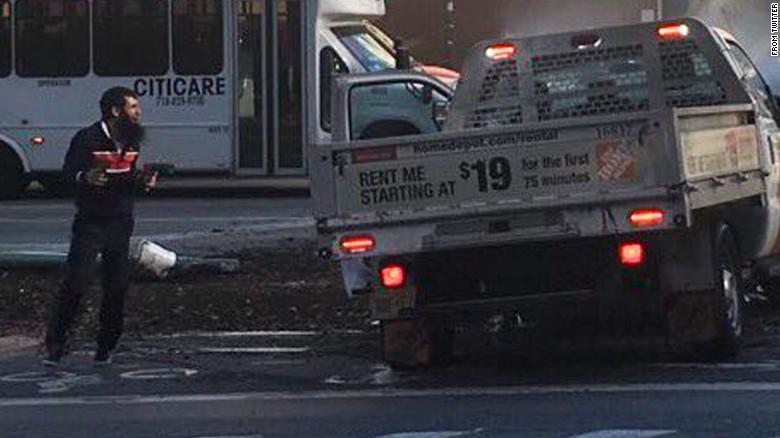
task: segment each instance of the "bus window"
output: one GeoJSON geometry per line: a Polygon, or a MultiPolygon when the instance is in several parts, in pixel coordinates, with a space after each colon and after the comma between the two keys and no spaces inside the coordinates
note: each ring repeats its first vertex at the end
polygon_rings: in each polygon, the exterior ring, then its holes
{"type": "Polygon", "coordinates": [[[162,75],[167,73],[169,66],[168,21],[167,2],[158,0],[94,0],[93,29],[94,70],[97,75],[106,76],[131,76],[162,75]]]}
{"type": "Polygon", "coordinates": [[[376,72],[395,68],[395,59],[393,53],[364,26],[350,26],[333,27],[333,31],[352,54],[368,72],[376,72]]]}
{"type": "Polygon", "coordinates": [[[0,77],[6,77],[10,75],[11,71],[11,6],[9,0],[2,0],[0,3],[0,77]]]}
{"type": "Polygon", "coordinates": [[[223,41],[222,0],[173,0],[173,43],[174,47],[173,66],[176,73],[182,75],[214,75],[222,72],[224,60],[223,41]]]}
{"type": "Polygon", "coordinates": [[[277,94],[279,101],[279,135],[278,139],[279,151],[277,158],[280,169],[294,169],[303,167],[303,93],[302,70],[303,60],[302,30],[302,0],[284,0],[277,2],[277,32],[278,44],[277,53],[279,62],[278,71],[279,77],[277,94]]]}
{"type": "Polygon", "coordinates": [[[85,76],[89,71],[89,38],[88,5],[87,0],[18,0],[15,7],[16,59],[17,73],[23,77],[68,77],[85,76]]]}

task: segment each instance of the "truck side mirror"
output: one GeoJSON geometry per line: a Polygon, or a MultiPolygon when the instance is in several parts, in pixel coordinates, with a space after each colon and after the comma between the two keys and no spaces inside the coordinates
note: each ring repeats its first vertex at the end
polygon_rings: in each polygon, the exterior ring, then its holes
{"type": "Polygon", "coordinates": [[[411,69],[411,56],[408,48],[402,40],[399,39],[395,41],[394,49],[395,53],[396,69],[401,70],[406,70],[411,69]]]}
{"type": "Polygon", "coordinates": [[[750,81],[756,78],[758,74],[756,70],[756,69],[751,67],[751,68],[746,69],[746,71],[745,71],[742,79],[745,81],[750,81]]]}
{"type": "Polygon", "coordinates": [[[433,103],[432,110],[432,118],[440,130],[442,129],[447,119],[449,114],[450,102],[444,101],[437,101],[433,103]]]}

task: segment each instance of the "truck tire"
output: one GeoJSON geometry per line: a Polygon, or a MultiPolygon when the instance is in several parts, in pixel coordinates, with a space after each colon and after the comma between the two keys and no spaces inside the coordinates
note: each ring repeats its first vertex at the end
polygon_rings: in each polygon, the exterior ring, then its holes
{"type": "Polygon", "coordinates": [[[741,260],[737,242],[734,235],[726,224],[720,223],[712,228],[710,259],[714,288],[709,291],[681,293],[675,293],[667,313],[667,338],[672,346],[681,353],[692,354],[696,359],[715,360],[733,357],[738,353],[743,325],[743,282],[741,278],[741,260]]]}
{"type": "Polygon", "coordinates": [[[26,187],[26,183],[24,179],[24,170],[20,161],[16,155],[8,148],[0,143],[0,200],[18,199],[22,194],[26,187]]]}
{"type": "Polygon", "coordinates": [[[718,335],[710,345],[705,345],[705,349],[717,357],[733,357],[738,353],[743,329],[743,310],[744,286],[741,274],[741,259],[736,239],[727,224],[719,224],[715,230],[713,250],[716,281],[716,288],[713,295],[713,307],[718,335]]]}
{"type": "Polygon", "coordinates": [[[436,325],[420,319],[397,320],[383,321],[381,336],[383,360],[395,369],[413,369],[431,366],[444,365],[451,361],[453,350],[453,333],[451,329],[436,325]]]}

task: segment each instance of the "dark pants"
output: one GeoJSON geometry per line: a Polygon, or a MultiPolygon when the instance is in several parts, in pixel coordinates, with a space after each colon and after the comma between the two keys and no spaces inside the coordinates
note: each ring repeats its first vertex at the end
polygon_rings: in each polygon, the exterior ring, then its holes
{"type": "Polygon", "coordinates": [[[50,354],[61,355],[64,351],[68,331],[76,316],[82,296],[87,292],[95,276],[98,266],[98,255],[102,254],[102,285],[103,293],[99,317],[100,327],[97,341],[98,349],[110,351],[114,349],[121,335],[124,318],[124,299],[130,280],[130,269],[128,257],[129,241],[134,225],[133,216],[123,216],[106,218],[85,216],[77,214],[72,225],[72,238],[66,266],[65,278],[56,297],[46,336],[46,345],[50,354]]]}

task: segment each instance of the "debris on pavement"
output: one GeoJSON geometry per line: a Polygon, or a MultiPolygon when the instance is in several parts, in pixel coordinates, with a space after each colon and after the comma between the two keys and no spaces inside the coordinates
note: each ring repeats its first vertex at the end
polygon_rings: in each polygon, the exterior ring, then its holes
{"type": "MultiPolygon", "coordinates": [[[[347,300],[337,266],[317,257],[315,243],[302,242],[273,248],[265,248],[224,254],[226,259],[241,259],[240,267],[229,275],[198,270],[190,270],[164,279],[137,277],[127,296],[125,333],[129,336],[145,336],[192,331],[295,330],[314,330],[323,331],[370,328],[371,321],[364,300],[347,300]]],[[[50,305],[61,280],[61,270],[13,267],[0,269],[0,336],[11,335],[41,336],[50,305]]],[[[97,327],[97,311],[100,301],[100,288],[97,279],[82,303],[82,314],[74,327],[74,335],[91,341],[97,327]]]]}
{"type": "MultiPolygon", "coordinates": [[[[162,279],[172,275],[179,275],[197,272],[226,274],[235,273],[240,269],[240,261],[236,258],[226,258],[196,257],[180,255],[148,240],[132,240],[129,256],[133,264],[142,275],[162,279]]],[[[6,251],[0,253],[0,269],[7,268],[57,269],[62,267],[66,262],[67,252],[49,251],[6,251]]]]}

